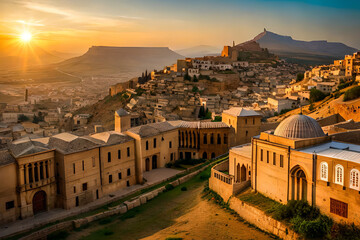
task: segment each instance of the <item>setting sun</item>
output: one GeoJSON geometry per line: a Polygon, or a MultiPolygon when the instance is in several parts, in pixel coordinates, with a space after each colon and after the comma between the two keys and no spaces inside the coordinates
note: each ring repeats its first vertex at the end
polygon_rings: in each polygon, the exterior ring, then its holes
{"type": "Polygon", "coordinates": [[[26,42],[24,43],[30,42],[32,38],[32,34],[30,32],[26,31],[27,32],[23,32],[20,36],[21,41],[26,42]]]}

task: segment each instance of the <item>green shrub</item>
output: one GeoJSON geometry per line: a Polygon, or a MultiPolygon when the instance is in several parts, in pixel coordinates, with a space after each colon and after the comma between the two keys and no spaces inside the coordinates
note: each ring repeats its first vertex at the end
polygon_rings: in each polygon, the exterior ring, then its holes
{"type": "Polygon", "coordinates": [[[346,91],[344,95],[344,99],[342,100],[347,101],[348,101],[359,98],[360,96],[360,86],[355,86],[357,87],[354,87],[346,91]]]}
{"type": "Polygon", "coordinates": [[[280,111],[280,115],[284,114],[292,110],[293,109],[283,109],[280,111]]]}
{"type": "Polygon", "coordinates": [[[169,184],[165,185],[166,192],[167,191],[169,191],[175,188],[174,187],[172,184],[169,184]]]}
{"type": "Polygon", "coordinates": [[[321,216],[316,219],[307,221],[305,220],[300,224],[298,232],[307,238],[322,238],[327,235],[330,231],[331,230],[332,222],[328,217],[324,216],[321,216]]]}
{"type": "Polygon", "coordinates": [[[166,163],[165,166],[167,168],[171,168],[173,165],[173,163],[169,162],[170,163],[166,163]]]}
{"type": "Polygon", "coordinates": [[[360,229],[353,224],[347,224],[339,223],[335,223],[332,228],[331,231],[331,238],[337,240],[360,240],[360,229]]]}
{"type": "Polygon", "coordinates": [[[214,120],[211,121],[214,122],[221,122],[222,121],[222,117],[220,116],[215,116],[214,120]]]}
{"type": "Polygon", "coordinates": [[[314,106],[313,103],[311,103],[308,109],[310,110],[308,111],[313,111],[314,110],[314,106]]]}
{"type": "Polygon", "coordinates": [[[104,230],[103,234],[106,236],[108,236],[114,234],[114,232],[110,230],[104,230]]]}
{"type": "Polygon", "coordinates": [[[316,89],[317,88],[312,88],[310,91],[310,102],[315,102],[323,100],[327,95],[321,91],[316,89]]]}
{"type": "Polygon", "coordinates": [[[181,191],[187,191],[187,187],[185,186],[181,188],[181,191]]]}

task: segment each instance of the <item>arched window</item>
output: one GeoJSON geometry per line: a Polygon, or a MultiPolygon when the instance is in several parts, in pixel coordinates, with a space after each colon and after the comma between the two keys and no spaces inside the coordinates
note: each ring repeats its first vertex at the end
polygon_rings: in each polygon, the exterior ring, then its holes
{"type": "Polygon", "coordinates": [[[343,183],[344,169],[342,165],[338,164],[337,166],[336,164],[335,171],[335,183],[338,184],[343,185],[343,183]]]}
{"type": "Polygon", "coordinates": [[[359,170],[356,169],[352,169],[350,172],[350,188],[357,190],[359,190],[359,172],[360,174],[359,170]]]}
{"type": "Polygon", "coordinates": [[[328,164],[325,162],[321,162],[320,165],[320,179],[324,181],[328,181],[328,164]]]}

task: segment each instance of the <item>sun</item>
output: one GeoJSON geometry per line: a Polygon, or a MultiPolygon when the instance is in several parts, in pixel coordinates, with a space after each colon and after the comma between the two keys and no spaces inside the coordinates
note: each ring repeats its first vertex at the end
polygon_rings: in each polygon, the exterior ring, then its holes
{"type": "Polygon", "coordinates": [[[26,43],[30,42],[32,38],[32,34],[30,32],[26,31],[24,32],[20,35],[20,37],[21,41],[25,43],[26,43]]]}

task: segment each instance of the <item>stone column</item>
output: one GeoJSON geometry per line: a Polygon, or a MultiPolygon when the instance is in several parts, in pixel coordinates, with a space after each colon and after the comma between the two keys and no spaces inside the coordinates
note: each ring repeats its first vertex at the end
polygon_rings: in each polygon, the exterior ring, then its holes
{"type": "Polygon", "coordinates": [[[24,165],[20,165],[19,167],[20,181],[20,186],[24,185],[25,184],[24,180],[25,182],[24,177],[25,175],[24,168],[25,170],[24,165]]]}
{"type": "Polygon", "coordinates": [[[29,179],[29,171],[27,167],[27,164],[24,165],[25,179],[25,184],[29,184],[30,180],[29,179]]]}
{"type": "Polygon", "coordinates": [[[48,163],[49,169],[48,168],[49,171],[49,178],[53,177],[54,175],[54,168],[53,164],[54,166],[54,162],[51,158],[51,160],[49,160],[49,165],[48,163]]]}
{"type": "Polygon", "coordinates": [[[37,162],[37,169],[38,181],[40,181],[40,162],[37,162]]]}
{"type": "Polygon", "coordinates": [[[32,176],[32,183],[36,182],[35,181],[35,176],[34,163],[31,164],[32,176]]]}
{"type": "Polygon", "coordinates": [[[43,178],[46,179],[46,168],[47,166],[46,161],[41,162],[43,163],[43,172],[42,170],[43,174],[43,178]]]}

